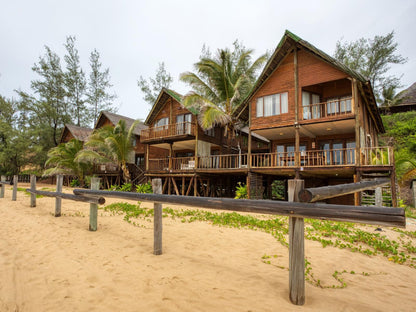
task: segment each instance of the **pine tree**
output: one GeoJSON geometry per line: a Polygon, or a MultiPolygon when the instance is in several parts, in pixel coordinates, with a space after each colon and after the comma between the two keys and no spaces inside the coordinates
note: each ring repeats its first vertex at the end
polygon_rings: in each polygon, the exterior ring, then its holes
{"type": "Polygon", "coordinates": [[[156,101],[157,97],[162,89],[163,88],[169,88],[173,80],[172,76],[166,71],[164,62],[159,63],[159,67],[157,71],[154,79],[150,77],[146,80],[141,75],[137,83],[140,89],[144,94],[143,98],[148,104],[153,105],[156,101]]]}
{"type": "Polygon", "coordinates": [[[100,61],[100,55],[98,51],[94,49],[90,56],[90,61],[91,71],[89,77],[87,96],[87,100],[92,110],[94,125],[96,122],[100,112],[104,110],[109,111],[115,112],[117,110],[113,102],[117,95],[108,93],[108,91],[112,86],[110,82],[110,77],[108,68],[102,71],[101,70],[102,65],[100,61]]]}

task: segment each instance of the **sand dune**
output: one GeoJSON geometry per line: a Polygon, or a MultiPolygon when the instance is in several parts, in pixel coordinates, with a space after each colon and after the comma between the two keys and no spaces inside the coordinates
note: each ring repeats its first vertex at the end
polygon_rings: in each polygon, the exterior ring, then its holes
{"type": "MultiPolygon", "coordinates": [[[[367,256],[331,247],[322,248],[319,243],[307,240],[305,254],[313,266],[314,274],[325,286],[335,283],[332,275],[335,270],[341,271],[368,272],[369,276],[358,274],[344,274],[343,278],[348,286],[342,289],[323,289],[306,283],[306,304],[301,307],[292,305],[288,298],[288,250],[269,234],[258,231],[214,226],[205,222],[183,223],[178,219],[164,218],[163,243],[163,255],[153,256],[153,222],[141,219],[138,227],[123,221],[123,217],[99,211],[98,232],[88,232],[89,204],[62,200],[63,217],[53,218],[54,198],[37,198],[37,208],[29,208],[29,197],[20,191],[16,202],[11,201],[11,192],[8,186],[5,198],[0,200],[0,311],[415,311],[416,299],[413,294],[416,283],[416,269],[392,263],[382,256],[367,256]],[[261,258],[265,255],[277,255],[266,265],[261,258]]],[[[415,223],[410,223],[407,230],[416,231],[415,223]]],[[[109,199],[106,203],[118,201],[109,199]]]]}

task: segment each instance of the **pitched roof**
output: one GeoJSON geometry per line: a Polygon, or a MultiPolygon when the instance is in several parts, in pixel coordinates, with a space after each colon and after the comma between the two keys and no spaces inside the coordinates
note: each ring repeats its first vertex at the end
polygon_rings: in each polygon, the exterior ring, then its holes
{"type": "Polygon", "coordinates": [[[80,127],[75,125],[67,124],[65,124],[65,126],[63,130],[61,136],[60,141],[61,143],[63,139],[67,132],[71,133],[74,138],[80,141],[85,142],[88,138],[92,131],[92,129],[84,127],[80,127]]]}
{"type": "MultiPolygon", "coordinates": [[[[172,90],[166,88],[162,88],[153,106],[144,123],[146,125],[150,125],[154,120],[158,114],[162,109],[166,103],[166,101],[170,98],[172,98],[182,105],[182,100],[183,96],[180,94],[172,90]]],[[[198,115],[198,111],[192,108],[185,108],[189,111],[194,115],[198,115]]]]}
{"type": "Polygon", "coordinates": [[[279,66],[284,59],[296,46],[307,50],[332,66],[354,78],[360,83],[362,92],[366,95],[366,97],[369,102],[369,108],[372,113],[381,132],[384,132],[384,129],[381,118],[378,112],[378,109],[371,85],[369,81],[365,77],[351,69],[344,64],[320,50],[308,42],[302,39],[298,36],[286,30],[284,35],[266,65],[249,94],[240,106],[235,113],[236,117],[247,121],[249,116],[248,107],[249,102],[257,91],[260,89],[265,82],[274,72],[279,66]]]}
{"type": "Polygon", "coordinates": [[[400,104],[403,105],[415,104],[416,102],[416,82],[415,82],[408,88],[402,91],[396,95],[396,97],[399,101],[400,104]]]}
{"type": "MultiPolygon", "coordinates": [[[[99,116],[97,120],[96,124],[94,128],[95,130],[99,126],[103,117],[107,118],[114,126],[121,120],[125,120],[127,128],[130,128],[135,121],[135,119],[120,115],[110,112],[106,111],[102,111],[99,116]]],[[[142,122],[140,122],[135,128],[133,132],[136,135],[140,135],[141,131],[141,130],[149,128],[142,122]]]]}

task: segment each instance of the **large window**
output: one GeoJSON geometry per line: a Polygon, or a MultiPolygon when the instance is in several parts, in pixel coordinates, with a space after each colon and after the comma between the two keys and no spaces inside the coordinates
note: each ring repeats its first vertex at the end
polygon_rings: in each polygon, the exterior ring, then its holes
{"type": "Polygon", "coordinates": [[[305,120],[312,119],[316,119],[321,117],[321,112],[320,105],[315,105],[319,103],[320,103],[320,96],[317,94],[309,93],[311,92],[302,91],[302,97],[303,115],[303,119],[305,120]]]}
{"type": "MultiPolygon", "coordinates": [[[[165,117],[160,119],[155,123],[155,127],[158,127],[167,126],[169,122],[169,118],[167,117],[165,117]]],[[[167,127],[163,127],[166,129],[167,129],[167,127]]],[[[162,129],[157,129],[160,130],[162,129]]]]}
{"type": "Polygon", "coordinates": [[[188,114],[184,114],[178,115],[176,116],[177,130],[177,134],[190,134],[191,132],[191,128],[192,116],[189,112],[188,114]]]}
{"type": "Polygon", "coordinates": [[[288,92],[276,94],[261,97],[257,99],[256,110],[256,117],[264,117],[278,115],[288,113],[288,92]]]}

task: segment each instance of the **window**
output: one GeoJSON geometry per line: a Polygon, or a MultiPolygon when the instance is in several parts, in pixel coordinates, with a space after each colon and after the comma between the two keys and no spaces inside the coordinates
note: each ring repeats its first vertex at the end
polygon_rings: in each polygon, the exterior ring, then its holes
{"type": "Polygon", "coordinates": [[[286,91],[285,93],[275,94],[262,97],[257,99],[256,108],[256,117],[265,117],[283,114],[288,113],[288,94],[286,91]]]}
{"type": "Polygon", "coordinates": [[[352,142],[347,142],[346,147],[347,147],[346,154],[347,152],[347,157],[346,157],[348,165],[349,164],[355,164],[355,150],[356,146],[355,141],[350,141],[352,142]]]}
{"type": "Polygon", "coordinates": [[[176,116],[176,120],[177,134],[189,134],[191,133],[191,129],[192,115],[190,114],[181,114],[183,115],[178,115],[176,116]]]}
{"type": "MultiPolygon", "coordinates": [[[[167,126],[169,123],[169,118],[167,117],[165,117],[160,119],[155,123],[155,127],[159,127],[166,126],[166,127],[163,127],[163,129],[167,129],[167,127],[167,126]]],[[[162,130],[162,128],[160,129],[157,130],[162,130]]]]}
{"type": "Polygon", "coordinates": [[[204,131],[205,134],[212,137],[215,137],[215,129],[214,127],[210,129],[204,131]]]}
{"type": "Polygon", "coordinates": [[[320,103],[320,96],[317,94],[309,93],[311,92],[302,91],[302,97],[303,115],[303,119],[305,120],[312,119],[316,119],[321,117],[320,105],[313,105],[320,103]]]}
{"type": "Polygon", "coordinates": [[[341,113],[351,113],[352,109],[351,102],[351,96],[344,96],[346,97],[329,98],[327,102],[327,115],[333,115],[341,113]]]}

